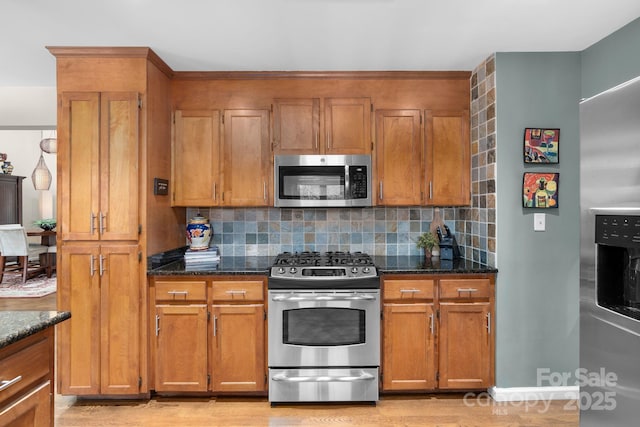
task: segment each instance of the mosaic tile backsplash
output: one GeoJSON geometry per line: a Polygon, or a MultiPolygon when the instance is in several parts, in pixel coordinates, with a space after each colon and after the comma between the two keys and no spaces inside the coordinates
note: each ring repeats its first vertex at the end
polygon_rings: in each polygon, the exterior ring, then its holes
{"type": "MultiPolygon", "coordinates": [[[[422,232],[428,231],[434,215],[434,208],[420,207],[374,207],[364,208],[292,209],[278,208],[188,208],[186,212],[188,218],[195,216],[198,212],[210,220],[213,230],[212,244],[218,245],[222,255],[233,256],[274,256],[282,252],[311,251],[361,251],[376,255],[421,255],[422,251],[416,248],[415,241],[422,232]]],[[[440,208],[440,215],[454,234],[456,233],[456,210],[452,208],[440,208]]]]}

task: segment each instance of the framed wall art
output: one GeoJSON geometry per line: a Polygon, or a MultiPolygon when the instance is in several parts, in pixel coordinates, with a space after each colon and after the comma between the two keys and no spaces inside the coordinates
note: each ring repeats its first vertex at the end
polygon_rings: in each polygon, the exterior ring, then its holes
{"type": "Polygon", "coordinates": [[[523,190],[522,195],[523,203],[523,207],[528,208],[558,208],[559,204],[559,173],[525,172],[523,178],[523,190]]]}
{"type": "Polygon", "coordinates": [[[526,128],[524,134],[524,163],[559,164],[559,147],[560,129],[526,128]]]}

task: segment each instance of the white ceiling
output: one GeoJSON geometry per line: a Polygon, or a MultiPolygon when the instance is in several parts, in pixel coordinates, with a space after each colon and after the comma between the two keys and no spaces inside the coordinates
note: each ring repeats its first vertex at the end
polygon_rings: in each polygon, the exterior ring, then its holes
{"type": "Polygon", "coordinates": [[[0,0],[0,86],[55,86],[55,59],[44,46],[150,46],[174,71],[356,70],[472,70],[492,52],[581,51],[640,16],[640,0],[362,0],[14,0],[0,0]]]}

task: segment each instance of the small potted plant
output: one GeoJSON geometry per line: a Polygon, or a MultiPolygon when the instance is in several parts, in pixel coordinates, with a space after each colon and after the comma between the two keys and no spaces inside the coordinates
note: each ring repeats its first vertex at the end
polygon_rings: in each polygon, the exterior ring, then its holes
{"type": "Polygon", "coordinates": [[[43,219],[35,221],[34,224],[35,225],[39,227],[45,231],[49,231],[53,230],[56,226],[57,225],[56,220],[55,218],[50,218],[48,219],[43,219]]]}
{"type": "Polygon", "coordinates": [[[438,245],[438,240],[436,236],[431,232],[427,231],[420,235],[416,242],[416,247],[424,249],[425,258],[430,259],[432,255],[433,248],[438,245]]]}

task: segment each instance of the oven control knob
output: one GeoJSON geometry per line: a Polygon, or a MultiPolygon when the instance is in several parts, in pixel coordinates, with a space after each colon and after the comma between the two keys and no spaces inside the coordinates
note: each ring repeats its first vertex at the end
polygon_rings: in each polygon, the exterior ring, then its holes
{"type": "Polygon", "coordinates": [[[284,267],[280,267],[278,270],[279,275],[280,274],[284,274],[285,273],[285,269],[284,267]]]}
{"type": "Polygon", "coordinates": [[[352,273],[355,274],[358,272],[358,268],[356,267],[352,267],[351,270],[352,273]]]}
{"type": "Polygon", "coordinates": [[[370,272],[370,268],[368,267],[364,267],[363,269],[363,273],[368,273],[370,272]]]}
{"type": "Polygon", "coordinates": [[[292,274],[295,274],[297,272],[297,268],[293,267],[291,267],[289,271],[291,275],[292,274]]]}

